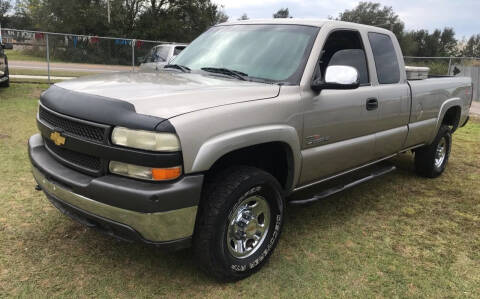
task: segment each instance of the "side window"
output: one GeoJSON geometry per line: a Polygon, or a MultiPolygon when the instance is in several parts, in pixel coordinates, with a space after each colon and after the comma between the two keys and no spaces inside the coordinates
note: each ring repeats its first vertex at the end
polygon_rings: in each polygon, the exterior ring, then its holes
{"type": "Polygon", "coordinates": [[[398,83],[400,80],[400,73],[398,61],[396,53],[391,39],[388,35],[377,33],[369,33],[368,35],[374,58],[379,84],[387,84],[398,83]]]}
{"type": "Polygon", "coordinates": [[[149,52],[147,56],[145,56],[145,58],[143,62],[144,63],[149,63],[153,62],[154,58],[155,50],[157,48],[152,48],[149,52]]]}
{"type": "Polygon", "coordinates": [[[326,68],[333,65],[344,65],[356,68],[359,74],[359,81],[362,86],[369,83],[369,77],[366,57],[365,52],[360,34],[356,31],[343,30],[339,30],[331,33],[328,38],[323,49],[320,61],[320,67],[322,78],[325,74],[326,68]]]}
{"type": "Polygon", "coordinates": [[[174,48],[174,52],[173,55],[176,56],[182,51],[183,51],[184,48],[185,50],[185,46],[178,46],[174,48]]]}

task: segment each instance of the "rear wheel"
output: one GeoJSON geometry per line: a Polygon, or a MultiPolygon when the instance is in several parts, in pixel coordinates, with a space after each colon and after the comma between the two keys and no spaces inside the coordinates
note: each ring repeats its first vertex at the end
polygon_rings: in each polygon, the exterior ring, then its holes
{"type": "Polygon", "coordinates": [[[452,140],[451,130],[449,126],[443,125],[442,124],[435,139],[430,145],[419,148],[415,152],[415,162],[416,172],[420,175],[425,177],[434,178],[442,174],[446,167],[450,152],[452,140]]]}
{"type": "Polygon", "coordinates": [[[282,226],[284,213],[284,201],[281,187],[275,178],[266,172],[256,168],[239,166],[232,168],[216,176],[207,183],[200,207],[194,239],[194,251],[197,258],[206,272],[213,275],[220,280],[233,281],[247,277],[261,268],[272,253],[278,241],[282,226]]]}

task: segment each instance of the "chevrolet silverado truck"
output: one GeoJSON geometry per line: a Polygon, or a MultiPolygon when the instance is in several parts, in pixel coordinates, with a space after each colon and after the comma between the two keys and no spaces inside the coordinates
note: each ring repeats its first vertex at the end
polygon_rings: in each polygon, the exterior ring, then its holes
{"type": "Polygon", "coordinates": [[[13,45],[11,44],[4,44],[0,43],[0,87],[9,87],[10,83],[9,76],[8,59],[6,53],[5,55],[4,49],[13,49],[13,45]]]}
{"type": "Polygon", "coordinates": [[[467,122],[472,98],[472,83],[469,78],[447,77],[408,80],[401,50],[394,34],[384,29],[336,21],[278,19],[231,22],[214,26],[197,38],[168,65],[158,72],[119,73],[86,77],[55,84],[41,95],[37,120],[39,133],[29,138],[29,153],[37,186],[60,211],[81,223],[120,238],[173,248],[193,247],[195,259],[208,273],[222,280],[236,280],[246,277],[262,267],[276,247],[283,225],[287,201],[296,204],[312,202],[393,170],[387,159],[406,151],[413,151],[416,170],[420,176],[432,178],[439,176],[445,169],[452,145],[452,133],[467,122]]]}

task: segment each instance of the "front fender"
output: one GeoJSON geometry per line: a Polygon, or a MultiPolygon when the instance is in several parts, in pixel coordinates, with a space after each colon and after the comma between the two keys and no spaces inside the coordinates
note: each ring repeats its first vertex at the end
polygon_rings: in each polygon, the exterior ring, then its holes
{"type": "Polygon", "coordinates": [[[300,174],[301,154],[299,139],[297,132],[293,127],[285,125],[267,125],[265,126],[246,128],[232,131],[215,136],[211,138],[202,144],[195,157],[192,165],[191,172],[200,172],[209,170],[214,163],[223,156],[233,151],[255,145],[271,142],[282,142],[289,145],[293,155],[293,181],[295,185],[300,174]]]}

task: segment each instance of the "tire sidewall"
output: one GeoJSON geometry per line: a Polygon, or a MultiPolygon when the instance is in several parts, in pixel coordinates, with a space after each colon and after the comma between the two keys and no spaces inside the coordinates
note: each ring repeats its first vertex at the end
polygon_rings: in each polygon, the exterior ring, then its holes
{"type": "Polygon", "coordinates": [[[218,224],[219,230],[215,239],[216,246],[214,247],[219,258],[223,270],[229,272],[233,276],[243,277],[251,274],[261,267],[262,264],[266,261],[273,251],[278,241],[283,223],[284,213],[284,202],[280,187],[278,183],[274,178],[267,175],[256,175],[243,182],[228,198],[228,203],[218,224]],[[251,256],[241,259],[232,256],[227,247],[228,218],[238,205],[241,202],[246,198],[255,195],[262,196],[268,202],[270,209],[270,225],[266,236],[263,242],[260,246],[251,256]]]}

